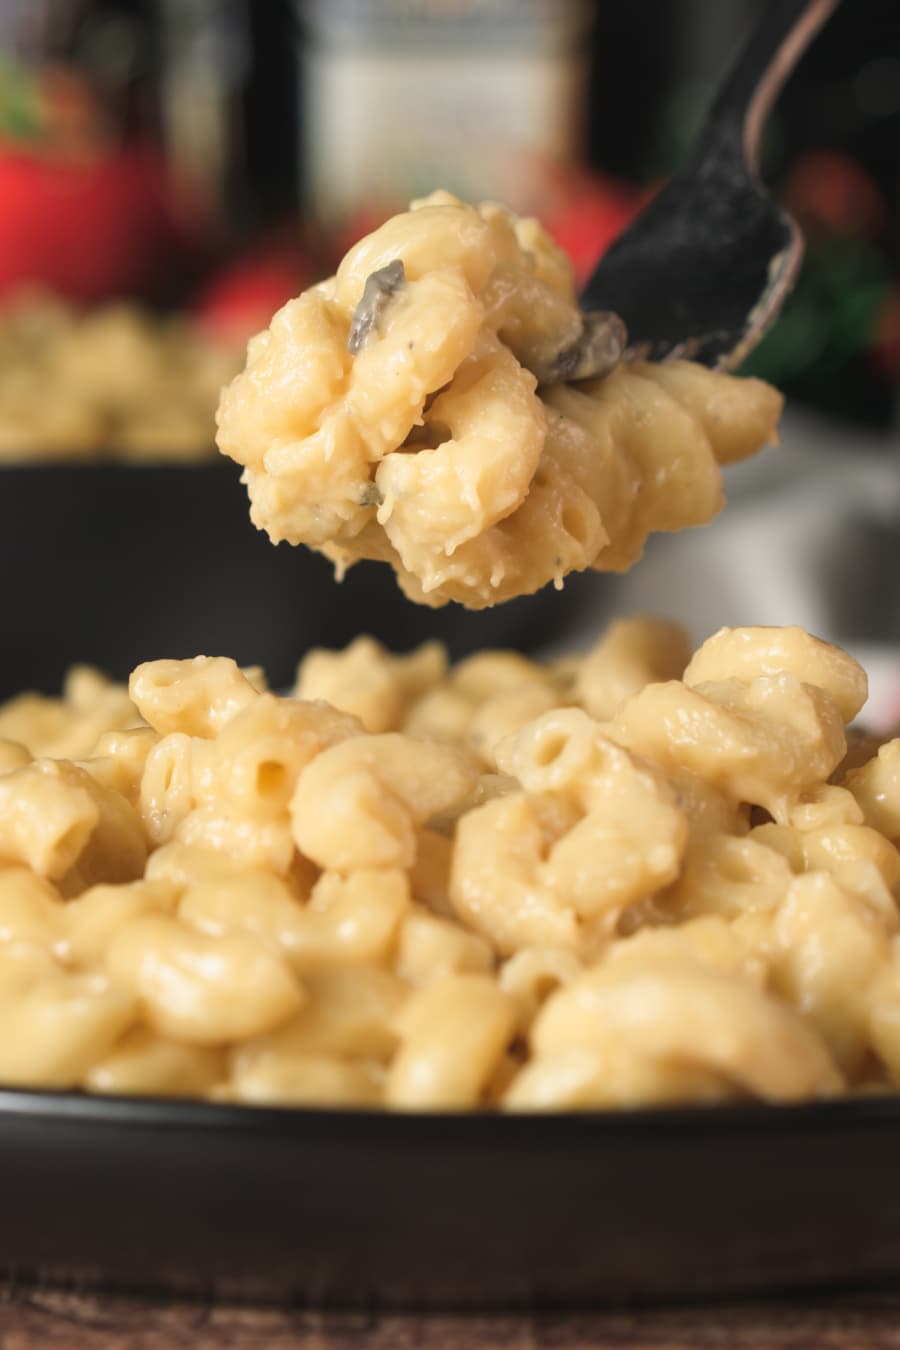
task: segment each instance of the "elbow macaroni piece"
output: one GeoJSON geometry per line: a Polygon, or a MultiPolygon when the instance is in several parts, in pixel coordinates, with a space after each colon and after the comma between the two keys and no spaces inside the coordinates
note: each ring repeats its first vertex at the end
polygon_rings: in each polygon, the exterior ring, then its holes
{"type": "Polygon", "coordinates": [[[549,999],[530,1034],[536,1063],[574,1049],[632,1053],[640,1063],[660,1063],[665,1070],[682,1067],[698,1069],[721,1080],[734,1091],[767,1100],[798,1100],[838,1090],[841,1080],[824,1045],[798,1014],[737,975],[724,975],[697,962],[675,959],[622,970],[615,961],[592,970],[549,999]]]}
{"type": "Polygon", "coordinates": [[[515,1027],[515,1004],[492,979],[481,975],[459,974],[446,976],[410,997],[396,1015],[401,1044],[389,1070],[385,1091],[387,1104],[400,1109],[456,1109],[478,1106],[494,1072],[498,1069],[515,1027]]]}
{"type": "Polygon", "coordinates": [[[453,748],[417,741],[393,732],[380,736],[357,737],[323,751],[301,774],[290,805],[294,836],[299,850],[319,866],[345,872],[364,867],[412,867],[416,850],[416,827],[465,800],[476,784],[476,771],[468,759],[453,748]]]}
{"type": "Polygon", "coordinates": [[[536,944],[588,949],[597,942],[598,920],[617,919],[626,907],[655,893],[675,879],[687,836],[687,823],[672,789],[658,773],[603,736],[590,718],[579,709],[560,709],[537,718],[498,748],[499,765],[524,789],[466,813],[459,825],[450,897],[458,914],[505,954],[536,944]]]}
{"type": "Polygon", "coordinates": [[[356,639],[341,653],[315,648],[305,656],[298,669],[294,693],[297,700],[323,700],[335,708],[357,717],[367,732],[378,734],[402,729],[404,714],[410,699],[424,695],[444,678],[447,666],[446,654],[440,643],[430,641],[404,656],[394,656],[371,637],[363,636],[356,639]]]}
{"type": "Polygon", "coordinates": [[[217,417],[219,450],[244,466],[253,522],[273,539],[316,547],[334,562],[339,574],[360,558],[389,562],[409,598],[434,606],[452,600],[479,609],[561,580],[574,569],[624,570],[640,556],[649,533],[707,523],[723,505],[720,465],[749,456],[774,437],[781,396],[758,380],[738,379],[679,360],[663,368],[636,362],[618,365],[606,379],[545,387],[538,380],[563,352],[572,350],[584,331],[567,258],[534,220],[521,220],[495,203],[473,207],[439,191],[392,219],[349,251],[335,275],[286,304],[249,346],[246,367],[223,392],[217,417]]]}
{"type": "MultiPolygon", "coordinates": [[[[671,625],[643,617],[615,623],[589,652],[546,664],[486,650],[451,667],[436,643],[400,657],[363,638],[342,653],[312,652],[300,666],[295,698],[271,695],[259,673],[218,658],[146,663],[132,676],[131,693],[84,669],[69,678],[62,699],[14,700],[0,716],[0,923],[0,1083],[266,1104],[386,1107],[404,1110],[575,1110],[743,1100],[792,1101],[900,1085],[900,741],[856,740],[847,758],[845,726],[865,701],[865,676],[852,658],[796,629],[722,629],[690,657],[685,636],[671,625]],[[48,755],[51,744],[77,749],[78,760],[48,755]]],[[[516,343],[526,344],[527,315],[497,290],[492,300],[516,343]]],[[[690,374],[667,368],[661,379],[692,389],[690,374]]],[[[352,291],[373,258],[340,279],[352,291]]],[[[474,282],[481,264],[477,253],[463,259],[474,282]]]]}

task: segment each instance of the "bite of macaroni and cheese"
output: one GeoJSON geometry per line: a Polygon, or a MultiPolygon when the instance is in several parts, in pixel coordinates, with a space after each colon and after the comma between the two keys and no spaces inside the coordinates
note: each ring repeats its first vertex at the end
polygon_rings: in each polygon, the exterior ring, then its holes
{"type": "Polygon", "coordinates": [[[342,652],[314,651],[303,660],[291,698],[268,693],[262,675],[223,658],[147,662],[133,673],[128,691],[83,668],[72,672],[61,700],[26,695],[0,708],[0,1083],[255,1103],[536,1110],[741,1100],[794,1101],[900,1085],[900,740],[849,740],[845,729],[866,700],[866,676],[851,657],[797,629],[723,629],[691,656],[684,635],[670,624],[637,619],[616,623],[586,656],[541,664],[509,652],[487,650],[452,667],[436,643],[398,657],[363,637],[342,652]]]}
{"type": "Polygon", "coordinates": [[[759,380],[735,378],[683,360],[661,365],[621,360],[622,328],[612,316],[591,338],[602,346],[610,371],[604,379],[555,384],[560,375],[576,378],[585,331],[567,258],[534,220],[517,218],[499,205],[470,206],[440,191],[395,217],[349,251],[334,276],[289,302],[249,345],[246,368],[223,392],[218,415],[218,447],[244,467],[253,522],[277,542],[304,543],[327,555],[340,573],[360,558],[389,562],[408,597],[433,606],[453,600],[475,609],[490,606],[588,568],[622,571],[640,557],[648,534],[707,523],[723,506],[720,466],[749,456],[775,437],[781,396],[759,380]]]}

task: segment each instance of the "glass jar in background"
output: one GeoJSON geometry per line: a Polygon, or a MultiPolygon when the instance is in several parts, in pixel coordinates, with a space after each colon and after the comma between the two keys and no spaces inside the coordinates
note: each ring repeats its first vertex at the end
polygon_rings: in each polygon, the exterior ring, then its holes
{"type": "Polygon", "coordinates": [[[156,0],[160,35],[159,99],[163,134],[170,162],[181,176],[192,184],[223,233],[235,238],[245,231],[252,219],[252,203],[247,190],[246,141],[243,110],[243,98],[252,60],[249,6],[229,0],[156,0]]]}
{"type": "Polygon", "coordinates": [[[579,159],[583,152],[590,29],[594,7],[586,0],[315,0],[296,0],[302,30],[301,87],[306,194],[309,207],[325,221],[343,221],[364,210],[376,216],[440,185],[468,199],[497,198],[526,213],[539,210],[557,165],[579,159]]]}

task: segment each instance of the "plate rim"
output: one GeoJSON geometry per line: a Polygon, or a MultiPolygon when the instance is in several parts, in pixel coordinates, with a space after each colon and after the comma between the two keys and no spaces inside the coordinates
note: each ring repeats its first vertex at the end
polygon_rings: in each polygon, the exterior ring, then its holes
{"type": "Polygon", "coordinates": [[[852,1124],[900,1125],[900,1093],[782,1103],[752,1102],[670,1105],[577,1111],[413,1110],[228,1103],[158,1096],[130,1096],[23,1087],[0,1087],[0,1125],[20,1119],[53,1124],[137,1126],[172,1129],[227,1131],[231,1134],[286,1133],[320,1127],[354,1133],[359,1129],[391,1134],[413,1127],[420,1137],[442,1135],[449,1128],[467,1134],[473,1132],[527,1135],[535,1130],[601,1131],[605,1133],[736,1132],[766,1133],[777,1130],[806,1130],[812,1126],[833,1129],[852,1124]]]}

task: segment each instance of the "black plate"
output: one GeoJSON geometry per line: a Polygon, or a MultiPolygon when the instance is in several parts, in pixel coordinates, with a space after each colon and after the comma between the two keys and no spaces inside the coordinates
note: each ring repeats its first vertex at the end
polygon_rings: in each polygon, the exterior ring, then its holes
{"type": "Polygon", "coordinates": [[[263,664],[274,688],[290,685],[299,656],[311,645],[342,647],[361,632],[370,632],[392,649],[404,649],[433,637],[445,641],[456,658],[483,646],[512,646],[526,651],[557,642],[580,619],[595,613],[598,630],[610,578],[590,573],[570,579],[561,595],[550,588],[491,610],[473,613],[454,603],[433,611],[405,600],[388,566],[365,563],[351,569],[341,587],[335,584],[331,565],[303,547],[275,546],[251,525],[238,467],[220,458],[202,465],[46,465],[0,469],[0,700],[29,687],[55,693],[69,664],[87,661],[122,679],[141,660],[226,653],[244,664],[263,664]]]}
{"type": "Polygon", "coordinates": [[[890,1283],[900,1277],[900,1099],[869,1099],[799,1107],[706,1108],[557,1116],[434,1116],[246,1108],[0,1091],[0,1263],[22,1277],[87,1285],[346,1306],[513,1308],[752,1293],[801,1287],[890,1283]]]}

